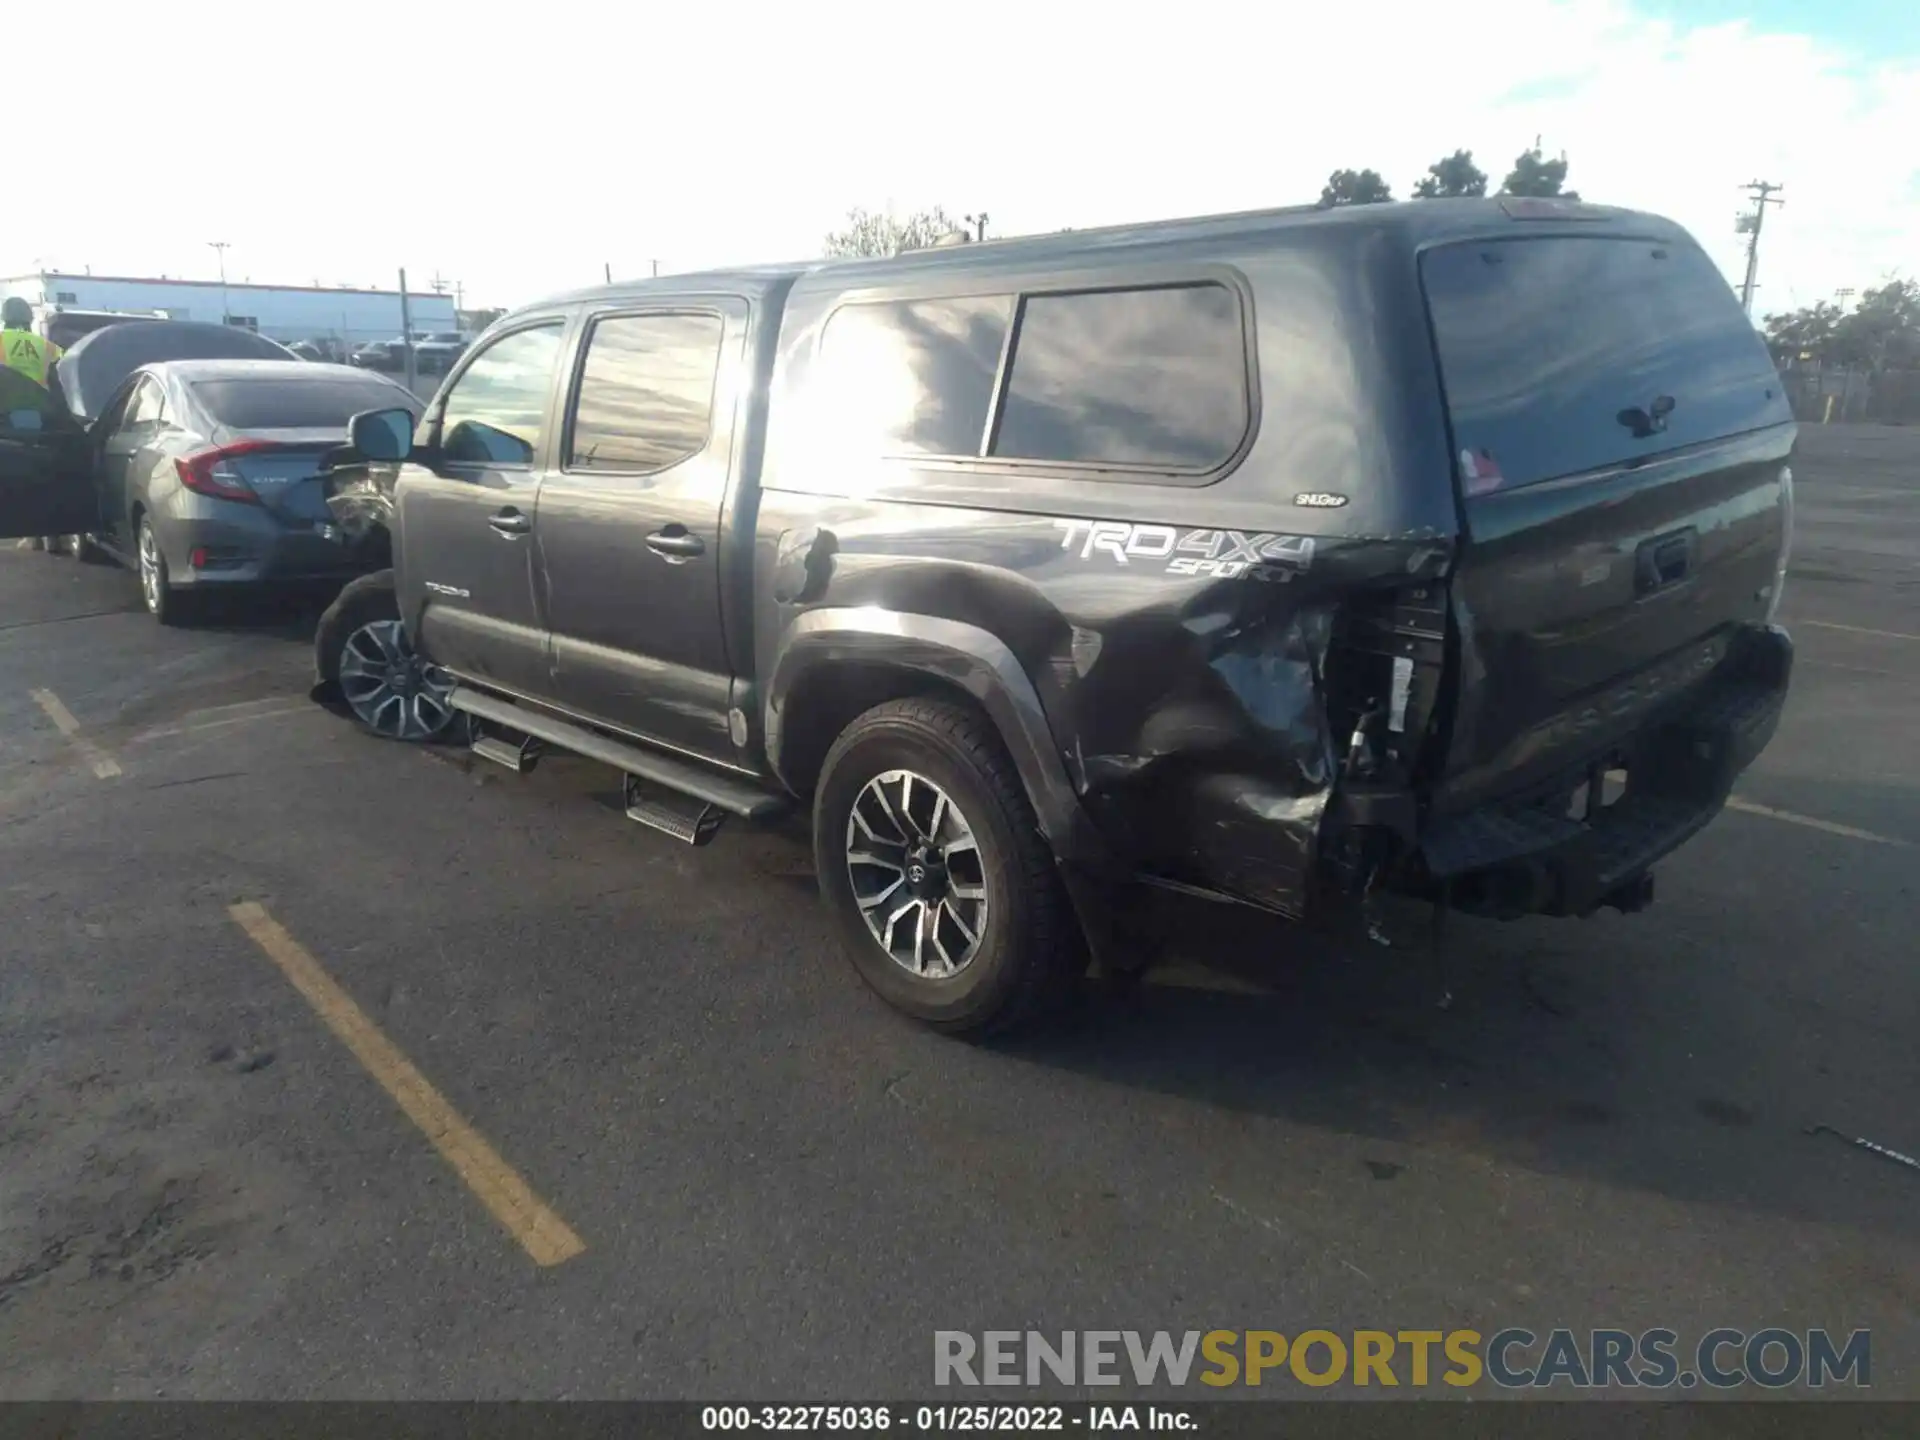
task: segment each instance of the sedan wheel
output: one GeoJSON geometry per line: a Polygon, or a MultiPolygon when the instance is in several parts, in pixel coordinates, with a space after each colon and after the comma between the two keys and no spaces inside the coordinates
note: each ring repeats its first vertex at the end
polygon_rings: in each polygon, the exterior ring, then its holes
{"type": "Polygon", "coordinates": [[[360,626],[348,635],[341,650],[338,671],[340,693],[356,717],[374,733],[396,740],[419,741],[433,738],[446,729],[454,713],[447,702],[454,684],[444,672],[424,661],[414,651],[399,619],[376,619],[360,626]]]}
{"type": "Polygon", "coordinates": [[[143,514],[139,521],[136,547],[137,567],[144,605],[148,612],[162,625],[176,625],[185,618],[185,597],[171,587],[168,568],[149,518],[143,514]]]}

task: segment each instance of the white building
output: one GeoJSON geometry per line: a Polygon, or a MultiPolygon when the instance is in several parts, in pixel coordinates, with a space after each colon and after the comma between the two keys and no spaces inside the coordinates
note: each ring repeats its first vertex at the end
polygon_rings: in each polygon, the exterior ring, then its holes
{"type": "MultiPolygon", "coordinates": [[[[174,319],[236,324],[282,342],[330,337],[349,346],[373,340],[399,338],[403,329],[398,291],[265,285],[247,283],[42,272],[0,280],[0,298],[19,295],[33,304],[38,321],[55,310],[74,310],[161,313],[174,319]]],[[[416,333],[453,332],[459,329],[452,295],[408,293],[411,324],[416,333]]]]}

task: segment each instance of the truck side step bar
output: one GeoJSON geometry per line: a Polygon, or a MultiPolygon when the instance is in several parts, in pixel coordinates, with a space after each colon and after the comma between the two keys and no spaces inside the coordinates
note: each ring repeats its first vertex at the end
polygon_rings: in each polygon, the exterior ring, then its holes
{"type": "Polygon", "coordinates": [[[707,802],[673,793],[629,773],[623,777],[625,810],[629,819],[697,847],[708,843],[727,817],[726,812],[707,802]]]}
{"type": "MultiPolygon", "coordinates": [[[[675,756],[611,737],[538,710],[461,685],[448,696],[449,706],[490,724],[609,765],[631,776],[701,802],[722,812],[748,819],[766,819],[785,808],[788,800],[741,777],[732,776],[675,756]]],[[[503,741],[501,748],[511,753],[513,744],[503,741]]]]}
{"type": "Polygon", "coordinates": [[[527,773],[534,768],[545,749],[544,743],[536,737],[522,734],[517,740],[481,732],[472,741],[470,747],[472,753],[492,761],[518,773],[527,773]]]}

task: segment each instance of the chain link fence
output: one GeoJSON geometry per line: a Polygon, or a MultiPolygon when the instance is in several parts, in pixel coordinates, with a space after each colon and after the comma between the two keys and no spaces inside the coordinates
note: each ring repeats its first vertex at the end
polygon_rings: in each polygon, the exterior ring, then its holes
{"type": "Polygon", "coordinates": [[[1875,423],[1895,425],[1920,425],[1920,370],[1899,368],[1871,368],[1804,363],[1782,370],[1782,378],[1796,418],[1805,423],[1875,423]]]}

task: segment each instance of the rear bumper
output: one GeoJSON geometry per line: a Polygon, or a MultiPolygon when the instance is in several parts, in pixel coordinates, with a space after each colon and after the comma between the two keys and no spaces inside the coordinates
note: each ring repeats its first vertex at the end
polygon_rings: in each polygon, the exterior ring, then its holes
{"type": "Polygon", "coordinates": [[[1727,656],[1705,681],[1627,741],[1521,796],[1512,797],[1436,822],[1422,834],[1419,848],[1425,876],[1462,909],[1498,915],[1585,915],[1608,903],[1636,909],[1649,869],[1707,825],[1722,809],[1735,781],[1770,742],[1783,709],[1792,669],[1792,643],[1785,630],[1772,626],[1743,628],[1730,643],[1727,656]],[[1626,790],[1612,803],[1582,819],[1567,813],[1580,787],[1608,770],[1626,770],[1626,790]]]}
{"type": "Polygon", "coordinates": [[[338,538],[338,530],[321,522],[314,528],[299,528],[263,512],[259,507],[196,500],[193,514],[155,516],[157,533],[173,585],[192,589],[350,579],[390,563],[382,546],[338,538]],[[203,552],[203,565],[191,564],[195,552],[203,552]]]}

